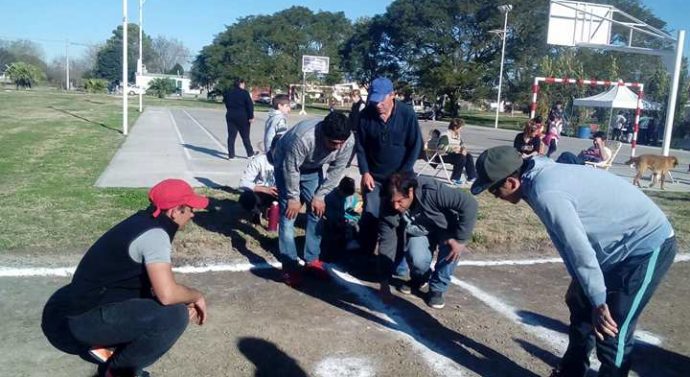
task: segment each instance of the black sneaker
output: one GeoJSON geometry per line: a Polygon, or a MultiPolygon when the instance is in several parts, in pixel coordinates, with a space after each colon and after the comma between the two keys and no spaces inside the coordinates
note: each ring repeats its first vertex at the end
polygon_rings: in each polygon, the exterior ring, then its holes
{"type": "Polygon", "coordinates": [[[443,293],[439,292],[430,291],[427,300],[427,305],[431,307],[436,309],[440,309],[444,308],[445,304],[445,299],[444,301],[443,293]]]}
{"type": "Polygon", "coordinates": [[[412,293],[412,286],[410,281],[409,280],[407,281],[403,281],[397,288],[399,292],[403,294],[408,295],[412,293]]]}

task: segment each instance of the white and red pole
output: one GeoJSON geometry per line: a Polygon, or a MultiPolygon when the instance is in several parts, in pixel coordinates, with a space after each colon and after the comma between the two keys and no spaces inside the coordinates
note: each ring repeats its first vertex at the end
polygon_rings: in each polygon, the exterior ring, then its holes
{"type": "Polygon", "coordinates": [[[631,157],[635,157],[636,148],[637,140],[639,129],[639,122],[642,104],[642,101],[644,93],[644,88],[643,84],[634,83],[634,84],[630,86],[638,86],[639,90],[637,100],[637,105],[635,113],[634,128],[633,137],[631,143],[631,157]]]}

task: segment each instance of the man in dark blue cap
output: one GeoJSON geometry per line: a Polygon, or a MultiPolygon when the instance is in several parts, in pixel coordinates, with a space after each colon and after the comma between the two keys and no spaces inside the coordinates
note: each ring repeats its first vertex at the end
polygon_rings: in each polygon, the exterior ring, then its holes
{"type": "Polygon", "coordinates": [[[373,80],[368,90],[368,101],[367,106],[360,116],[357,132],[357,143],[356,147],[357,161],[362,178],[361,185],[364,198],[364,211],[361,222],[360,242],[364,253],[373,255],[377,240],[378,222],[381,203],[381,187],[394,172],[413,172],[413,166],[421,151],[423,142],[418,122],[413,109],[408,105],[395,99],[395,94],[392,82],[388,78],[380,77],[373,80]]]}
{"type": "Polygon", "coordinates": [[[676,240],[672,226],[660,208],[645,194],[616,175],[579,165],[559,164],[543,156],[524,160],[516,150],[508,146],[490,148],[481,154],[476,162],[478,177],[471,189],[474,196],[486,190],[496,197],[515,204],[524,199],[541,220],[573,279],[566,294],[566,303],[570,311],[569,342],[568,349],[551,377],[585,377],[589,368],[589,355],[595,347],[601,365],[598,376],[627,376],[630,369],[634,330],[638,318],[672,263],[677,250],[676,240]]]}

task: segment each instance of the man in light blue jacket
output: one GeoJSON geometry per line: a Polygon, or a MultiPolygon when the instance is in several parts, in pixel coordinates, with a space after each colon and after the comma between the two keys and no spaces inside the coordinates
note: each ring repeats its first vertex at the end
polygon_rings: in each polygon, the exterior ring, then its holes
{"type": "Polygon", "coordinates": [[[589,355],[596,345],[597,355],[602,364],[598,376],[627,376],[630,366],[634,331],[637,319],[673,261],[677,248],[673,228],[661,210],[642,192],[621,178],[607,172],[578,165],[558,164],[544,157],[525,160],[511,147],[494,147],[482,153],[476,162],[478,177],[470,190],[476,195],[487,190],[496,197],[514,203],[525,200],[541,220],[573,279],[566,295],[566,303],[570,309],[569,346],[553,376],[584,376],[589,366],[589,355]]]}

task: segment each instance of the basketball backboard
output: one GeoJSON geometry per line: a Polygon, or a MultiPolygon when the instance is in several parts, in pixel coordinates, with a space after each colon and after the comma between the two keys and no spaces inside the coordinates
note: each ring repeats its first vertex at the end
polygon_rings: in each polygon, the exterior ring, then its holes
{"type": "Polygon", "coordinates": [[[553,0],[550,6],[547,42],[548,44],[565,46],[575,46],[581,43],[596,45],[606,46],[610,45],[612,20],[614,7],[607,5],[589,3],[577,1],[571,1],[553,0]]]}
{"type": "Polygon", "coordinates": [[[329,57],[322,56],[318,56],[302,55],[302,72],[307,73],[316,73],[329,74],[329,57]]]}

